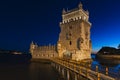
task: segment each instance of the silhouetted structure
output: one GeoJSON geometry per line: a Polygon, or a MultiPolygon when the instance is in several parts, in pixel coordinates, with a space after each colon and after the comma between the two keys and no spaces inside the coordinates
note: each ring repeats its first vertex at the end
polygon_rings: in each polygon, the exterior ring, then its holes
{"type": "Polygon", "coordinates": [[[120,49],[118,49],[111,47],[102,47],[98,52],[96,56],[96,59],[99,60],[100,63],[105,64],[119,64],[120,62],[120,49]]]}
{"type": "Polygon", "coordinates": [[[0,63],[23,63],[30,62],[31,56],[31,54],[27,53],[26,54],[19,51],[5,50],[0,50],[0,63]]]}

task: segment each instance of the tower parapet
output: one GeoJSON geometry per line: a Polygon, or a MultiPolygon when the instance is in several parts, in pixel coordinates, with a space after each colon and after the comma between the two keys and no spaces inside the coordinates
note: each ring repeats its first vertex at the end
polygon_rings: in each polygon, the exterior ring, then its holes
{"type": "Polygon", "coordinates": [[[62,14],[62,22],[60,22],[60,24],[69,23],[71,21],[81,20],[81,19],[85,21],[87,21],[91,26],[91,23],[89,21],[89,12],[84,10],[83,7],[83,6],[81,2],[78,6],[79,7],[71,10],[67,10],[67,12],[64,8],[62,14]]]}

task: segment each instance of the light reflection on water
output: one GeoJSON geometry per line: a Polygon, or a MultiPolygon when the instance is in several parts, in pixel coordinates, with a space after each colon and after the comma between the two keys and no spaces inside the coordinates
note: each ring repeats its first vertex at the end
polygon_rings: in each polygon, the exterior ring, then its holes
{"type": "Polygon", "coordinates": [[[116,70],[120,70],[120,65],[119,63],[116,67],[115,65],[115,68],[116,70]]]}
{"type": "MultiPolygon", "coordinates": [[[[29,64],[0,64],[0,80],[60,80],[60,78],[56,71],[52,68],[50,64],[40,63],[32,62],[29,64]]],[[[110,67],[112,66],[108,66],[109,68],[109,75],[115,77],[120,78],[120,64],[119,64],[115,66],[110,67]]],[[[105,66],[100,64],[99,62],[94,59],[94,61],[92,63],[91,68],[92,70],[96,70],[96,65],[100,66],[99,67],[99,71],[105,70],[105,66]]],[[[92,58],[94,58],[96,57],[92,55],[92,58]]]]}
{"type": "Polygon", "coordinates": [[[107,66],[108,68],[108,75],[113,77],[117,79],[115,80],[119,80],[120,78],[120,64],[112,64],[112,61],[111,64],[107,65],[109,64],[105,65],[107,64],[102,64],[98,61],[95,59],[96,55],[91,55],[91,56],[93,59],[93,61],[91,65],[91,69],[95,71],[96,71],[96,66],[98,66],[98,71],[104,73],[105,75],[105,70],[107,66]]]}

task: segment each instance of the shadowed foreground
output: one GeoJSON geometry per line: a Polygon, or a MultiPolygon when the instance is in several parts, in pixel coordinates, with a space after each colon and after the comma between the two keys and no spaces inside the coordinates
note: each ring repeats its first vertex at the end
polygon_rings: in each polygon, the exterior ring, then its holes
{"type": "Polygon", "coordinates": [[[57,76],[59,76],[51,66],[50,64],[46,63],[41,63],[33,62],[29,64],[0,64],[0,80],[59,80],[61,79],[57,76]]]}

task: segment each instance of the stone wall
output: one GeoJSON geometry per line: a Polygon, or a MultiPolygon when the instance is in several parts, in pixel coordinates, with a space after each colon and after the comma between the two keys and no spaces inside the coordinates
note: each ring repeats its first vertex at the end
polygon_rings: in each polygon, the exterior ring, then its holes
{"type": "Polygon", "coordinates": [[[56,45],[40,46],[36,45],[38,44],[31,43],[30,49],[31,55],[32,53],[32,58],[46,59],[54,57],[58,57],[57,50],[56,49],[56,45]]]}

